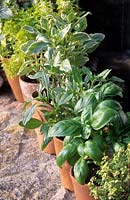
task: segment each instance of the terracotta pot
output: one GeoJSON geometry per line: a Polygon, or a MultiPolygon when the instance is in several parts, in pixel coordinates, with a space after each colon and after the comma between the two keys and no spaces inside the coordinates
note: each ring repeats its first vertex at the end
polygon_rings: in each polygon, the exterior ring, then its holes
{"type": "MultiPolygon", "coordinates": [[[[51,154],[55,154],[54,142],[53,140],[50,142],[49,143],[44,150],[45,153],[51,154]]],[[[44,134],[41,134],[40,132],[40,128],[36,128],[35,130],[36,136],[37,134],[37,140],[40,148],[41,150],[42,143],[44,138],[44,134]]],[[[34,113],[33,117],[44,122],[46,121],[45,117],[41,115],[43,115],[44,114],[40,111],[40,107],[37,107],[35,114],[34,113]]],[[[42,104],[41,102],[34,100],[32,102],[33,105],[34,103],[39,105],[42,104]]],[[[50,106],[48,108],[50,111],[50,106]]]]}
{"type": "Polygon", "coordinates": [[[19,77],[19,81],[23,96],[25,102],[26,101],[33,98],[32,97],[33,92],[37,91],[39,84],[37,83],[25,82],[27,81],[22,80],[22,77],[19,77]]]}
{"type": "MultiPolygon", "coordinates": [[[[66,189],[71,190],[69,191],[74,191],[70,175],[70,171],[71,167],[68,163],[67,161],[63,164],[62,168],[59,168],[60,175],[61,179],[62,186],[66,189]]],[[[54,138],[54,143],[56,155],[57,156],[63,147],[63,141],[57,138],[54,138]]]]}
{"type": "Polygon", "coordinates": [[[73,176],[72,173],[72,167],[70,171],[70,176],[73,184],[75,196],[76,196],[76,200],[95,200],[90,194],[90,190],[88,186],[86,185],[88,184],[83,185],[79,184],[73,176]]]}
{"type": "Polygon", "coordinates": [[[54,108],[50,105],[48,104],[45,105],[47,106],[43,108],[42,106],[43,104],[44,103],[37,100],[33,100],[31,103],[33,104],[31,105],[36,104],[37,108],[36,106],[36,112],[37,110],[38,114],[43,122],[46,122],[46,120],[44,116],[44,112],[43,114],[42,110],[49,111],[50,111],[54,108]]]}
{"type": "Polygon", "coordinates": [[[24,101],[21,89],[19,81],[19,77],[16,77],[12,79],[9,77],[8,76],[6,72],[5,71],[6,76],[11,88],[14,95],[17,101],[21,102],[22,104],[24,101]]]}

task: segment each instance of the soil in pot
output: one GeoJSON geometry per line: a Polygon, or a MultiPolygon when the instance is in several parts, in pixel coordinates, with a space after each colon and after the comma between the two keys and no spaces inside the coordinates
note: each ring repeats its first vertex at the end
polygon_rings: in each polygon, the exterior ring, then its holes
{"type": "Polygon", "coordinates": [[[23,96],[25,102],[26,101],[30,99],[32,99],[32,94],[36,91],[38,90],[39,84],[38,83],[33,81],[33,80],[28,78],[28,77],[23,76],[19,78],[19,81],[23,96]]]}

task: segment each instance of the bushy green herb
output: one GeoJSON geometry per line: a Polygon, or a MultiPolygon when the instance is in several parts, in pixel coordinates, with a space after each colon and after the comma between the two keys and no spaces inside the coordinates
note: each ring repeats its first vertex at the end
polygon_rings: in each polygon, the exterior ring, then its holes
{"type": "Polygon", "coordinates": [[[100,170],[97,172],[97,176],[96,177],[92,177],[90,181],[89,186],[93,195],[95,198],[96,199],[104,200],[108,199],[113,200],[130,200],[130,143],[127,148],[120,148],[119,151],[113,154],[112,157],[105,156],[102,161],[100,166],[100,170]]]}

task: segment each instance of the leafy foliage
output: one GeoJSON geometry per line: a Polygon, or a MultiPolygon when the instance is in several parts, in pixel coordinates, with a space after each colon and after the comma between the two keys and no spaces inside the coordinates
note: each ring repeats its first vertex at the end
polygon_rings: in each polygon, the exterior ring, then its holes
{"type": "Polygon", "coordinates": [[[94,195],[95,199],[104,199],[120,200],[124,199],[129,200],[130,198],[130,145],[128,145],[128,146],[126,149],[122,147],[123,148],[120,148],[118,152],[114,153],[112,157],[105,156],[103,159],[102,163],[101,163],[99,171],[97,172],[97,176],[91,178],[89,185],[90,188],[93,195],[94,195]]]}

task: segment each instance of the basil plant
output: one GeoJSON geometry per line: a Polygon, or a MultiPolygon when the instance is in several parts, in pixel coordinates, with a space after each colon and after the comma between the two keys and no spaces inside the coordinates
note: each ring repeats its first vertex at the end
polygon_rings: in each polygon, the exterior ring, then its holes
{"type": "Polygon", "coordinates": [[[118,142],[121,132],[125,129],[128,122],[128,117],[124,112],[122,107],[120,103],[112,98],[112,92],[116,91],[113,96],[121,94],[121,89],[116,85],[111,82],[107,82],[98,89],[101,89],[96,91],[93,89],[87,90],[85,95],[79,99],[74,108],[75,113],[77,117],[76,118],[68,119],[60,121],[52,126],[48,131],[48,137],[65,137],[64,142],[64,146],[57,158],[57,163],[59,167],[62,167],[63,163],[67,160],[70,164],[74,166],[74,175],[79,183],[84,184],[86,180],[89,175],[89,167],[92,163],[99,166],[103,156],[107,152],[114,151],[114,147],[118,142]]]}
{"type": "MultiPolygon", "coordinates": [[[[100,165],[101,160],[104,153],[114,150],[116,144],[123,144],[122,135],[124,129],[125,131],[128,124],[128,118],[121,105],[118,101],[113,98],[117,96],[122,97],[122,89],[108,77],[110,70],[106,70],[99,74],[95,75],[89,69],[84,67],[80,69],[73,66],[71,73],[68,76],[67,82],[64,82],[61,89],[60,85],[52,91],[47,74],[40,72],[29,78],[35,78],[42,79],[43,85],[41,85],[42,90],[44,86],[44,92],[39,94],[35,99],[39,100],[44,103],[41,106],[41,110],[48,122],[42,122],[32,117],[36,109],[36,105],[31,106],[24,114],[23,119],[20,123],[23,127],[34,129],[41,126],[41,134],[44,134],[42,148],[43,150],[53,137],[59,137],[64,139],[64,146],[57,158],[57,163],[59,167],[62,167],[63,163],[67,160],[70,164],[74,166],[74,175],[79,183],[84,184],[87,176],[89,176],[89,169],[92,163],[95,165],[100,165]],[[45,111],[46,106],[49,101],[53,108],[52,111],[45,111]]],[[[114,77],[113,79],[119,81],[119,79],[114,77]]],[[[128,138],[124,138],[124,140],[128,138]]]]}

